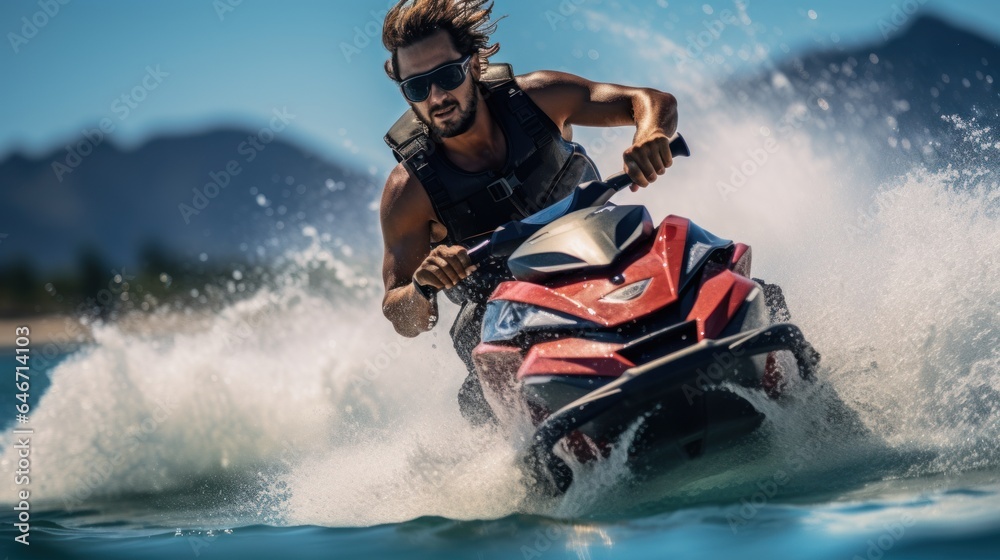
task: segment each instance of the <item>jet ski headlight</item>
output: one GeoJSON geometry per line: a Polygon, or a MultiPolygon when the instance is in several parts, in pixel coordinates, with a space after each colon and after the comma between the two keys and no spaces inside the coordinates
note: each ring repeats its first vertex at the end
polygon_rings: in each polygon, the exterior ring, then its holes
{"type": "Polygon", "coordinates": [[[520,333],[573,328],[595,328],[597,324],[555,311],[549,310],[528,304],[502,300],[495,300],[488,303],[483,319],[482,342],[504,342],[512,340],[520,333]]]}
{"type": "Polygon", "coordinates": [[[646,290],[652,279],[648,278],[635,282],[618,289],[602,297],[600,301],[607,303],[626,303],[640,297],[646,290]]]}

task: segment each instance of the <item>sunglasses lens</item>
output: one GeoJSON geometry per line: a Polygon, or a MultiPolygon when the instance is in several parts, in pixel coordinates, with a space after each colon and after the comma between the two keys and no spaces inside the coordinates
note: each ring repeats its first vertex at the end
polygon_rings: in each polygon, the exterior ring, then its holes
{"type": "Polygon", "coordinates": [[[422,77],[407,81],[402,84],[402,88],[405,96],[411,101],[415,103],[423,101],[428,97],[430,88],[430,82],[426,77],[422,77]]]}
{"type": "Polygon", "coordinates": [[[453,63],[441,67],[428,74],[404,81],[401,85],[403,93],[408,100],[415,103],[422,102],[429,96],[431,84],[435,83],[444,90],[451,91],[460,86],[465,81],[465,62],[453,63]]]}
{"type": "Polygon", "coordinates": [[[436,77],[436,83],[444,89],[449,91],[454,89],[461,85],[464,80],[464,74],[461,65],[456,64],[440,69],[436,77]]]}

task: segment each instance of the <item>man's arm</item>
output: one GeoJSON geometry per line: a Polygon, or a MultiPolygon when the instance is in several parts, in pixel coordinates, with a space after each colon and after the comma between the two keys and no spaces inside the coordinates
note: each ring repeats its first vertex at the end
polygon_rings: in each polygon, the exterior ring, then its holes
{"type": "Polygon", "coordinates": [[[431,317],[437,315],[436,302],[428,301],[412,286],[412,274],[430,252],[430,222],[418,196],[419,186],[402,165],[398,165],[391,173],[383,190],[380,211],[380,219],[384,241],[383,276],[385,291],[382,308],[384,316],[391,321],[396,331],[403,336],[413,337],[433,327],[431,317]]]}
{"type": "Polygon", "coordinates": [[[400,164],[391,173],[383,191],[380,210],[380,218],[384,242],[383,277],[385,292],[382,309],[384,316],[392,322],[396,331],[405,337],[413,337],[433,328],[437,314],[437,301],[429,301],[413,287],[413,277],[422,284],[438,288],[451,288],[476,268],[470,266],[468,255],[463,247],[437,247],[431,251],[431,224],[435,215],[428,196],[417,180],[400,164]]]}
{"type": "Polygon", "coordinates": [[[638,88],[605,83],[596,83],[574,75],[555,71],[539,71],[516,78],[519,84],[529,96],[553,121],[561,129],[568,125],[612,127],[617,126],[635,125],[636,129],[633,145],[623,153],[623,169],[632,179],[637,187],[645,187],[673,164],[669,149],[669,138],[677,129],[677,102],[671,94],[648,88],[638,88]]]}

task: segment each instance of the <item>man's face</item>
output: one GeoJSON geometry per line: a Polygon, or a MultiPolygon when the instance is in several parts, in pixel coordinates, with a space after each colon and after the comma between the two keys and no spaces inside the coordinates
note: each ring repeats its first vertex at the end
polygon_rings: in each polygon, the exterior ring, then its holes
{"type": "MultiPolygon", "coordinates": [[[[469,74],[463,83],[454,90],[447,91],[436,84],[432,84],[427,99],[418,103],[408,102],[417,116],[437,138],[450,138],[467,132],[474,122],[478,103],[478,97],[475,85],[475,76],[478,72],[478,58],[473,57],[469,74]]],[[[462,57],[454,47],[447,32],[442,30],[421,41],[397,51],[398,74],[401,80],[430,71],[444,64],[459,61],[462,57]]]]}

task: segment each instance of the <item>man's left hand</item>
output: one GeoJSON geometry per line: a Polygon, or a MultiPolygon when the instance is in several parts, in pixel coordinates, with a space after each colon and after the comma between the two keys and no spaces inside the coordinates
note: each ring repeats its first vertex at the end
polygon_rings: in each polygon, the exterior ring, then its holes
{"type": "Polygon", "coordinates": [[[647,186],[654,181],[672,165],[668,136],[659,130],[641,135],[637,132],[632,146],[623,153],[624,171],[634,181],[631,189],[634,193],[639,188],[647,186]]]}

